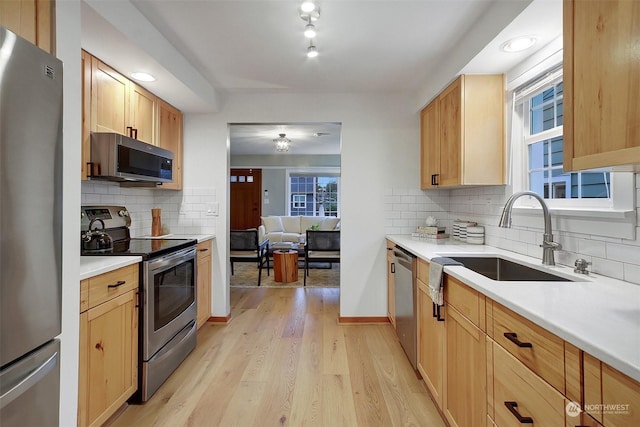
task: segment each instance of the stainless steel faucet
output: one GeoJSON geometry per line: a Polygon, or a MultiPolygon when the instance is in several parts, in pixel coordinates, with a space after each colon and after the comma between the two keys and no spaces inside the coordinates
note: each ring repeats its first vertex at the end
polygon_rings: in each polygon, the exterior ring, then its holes
{"type": "Polygon", "coordinates": [[[504,207],[500,221],[499,226],[503,228],[511,228],[512,220],[512,210],[515,200],[522,196],[531,196],[538,200],[542,206],[544,218],[544,231],[543,242],[541,246],[543,249],[542,264],[547,265],[555,265],[554,255],[554,251],[562,248],[561,244],[553,241],[553,238],[550,213],[547,206],[543,198],[536,193],[529,191],[524,191],[522,192],[514,193],[508,200],[504,207]]]}

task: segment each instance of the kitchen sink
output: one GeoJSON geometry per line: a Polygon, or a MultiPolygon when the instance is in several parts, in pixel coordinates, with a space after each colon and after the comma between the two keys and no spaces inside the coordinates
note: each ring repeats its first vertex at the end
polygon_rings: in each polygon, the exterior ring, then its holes
{"type": "Polygon", "coordinates": [[[550,273],[499,257],[466,257],[450,256],[450,258],[461,263],[467,268],[493,280],[500,281],[563,281],[567,282],[573,280],[550,273]]]}

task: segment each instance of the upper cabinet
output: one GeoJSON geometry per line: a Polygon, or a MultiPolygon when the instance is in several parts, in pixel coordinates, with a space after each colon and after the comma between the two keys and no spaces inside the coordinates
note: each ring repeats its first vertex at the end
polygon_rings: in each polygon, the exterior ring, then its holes
{"type": "Polygon", "coordinates": [[[421,117],[421,188],[426,189],[472,185],[499,185],[505,183],[505,88],[504,75],[461,75],[422,110],[421,117]]]}
{"type": "Polygon", "coordinates": [[[640,37],[640,3],[636,1],[620,0],[577,1],[564,0],[563,18],[564,26],[564,171],[571,171],[602,167],[640,164],[640,61],[638,57],[638,41],[640,37]]]}
{"type": "Polygon", "coordinates": [[[44,50],[55,55],[55,2],[52,0],[2,0],[0,3],[0,25],[4,26],[44,50]]]}
{"type": "Polygon", "coordinates": [[[158,187],[162,189],[182,189],[182,113],[147,90],[137,85],[97,58],[84,51],[82,51],[82,94],[83,98],[82,157],[82,179],[86,179],[91,175],[87,168],[90,161],[91,132],[113,132],[170,150],[174,155],[174,179],[172,183],[164,184],[158,187]]]}

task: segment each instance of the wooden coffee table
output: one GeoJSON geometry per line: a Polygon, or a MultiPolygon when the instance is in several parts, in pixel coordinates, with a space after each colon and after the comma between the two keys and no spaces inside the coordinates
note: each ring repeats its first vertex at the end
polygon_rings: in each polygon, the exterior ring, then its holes
{"type": "Polygon", "coordinates": [[[282,282],[286,283],[291,282],[296,282],[298,279],[298,251],[293,249],[287,250],[276,250],[273,251],[273,259],[274,263],[273,267],[274,273],[274,278],[275,282],[282,282]]]}

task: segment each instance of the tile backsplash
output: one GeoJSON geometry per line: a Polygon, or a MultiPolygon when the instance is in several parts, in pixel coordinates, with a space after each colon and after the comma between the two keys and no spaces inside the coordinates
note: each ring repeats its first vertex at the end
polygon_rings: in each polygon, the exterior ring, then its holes
{"type": "MultiPolygon", "coordinates": [[[[539,246],[542,241],[542,228],[518,227],[504,229],[497,226],[503,208],[512,191],[510,186],[495,186],[442,190],[427,190],[396,188],[385,190],[385,233],[390,234],[409,234],[415,231],[416,227],[423,224],[427,216],[437,217],[439,225],[447,226],[447,232],[451,234],[453,221],[457,219],[472,220],[485,227],[485,244],[492,246],[540,258],[542,250],[539,246]]],[[[590,269],[595,273],[634,283],[640,284],[640,174],[636,174],[635,180],[636,192],[636,239],[632,240],[566,232],[554,229],[555,240],[562,244],[563,250],[556,252],[556,263],[571,266],[577,258],[584,258],[592,263],[590,269]]]]}
{"type": "Polygon", "coordinates": [[[215,188],[186,188],[181,191],[152,189],[148,188],[121,188],[117,183],[97,181],[84,181],[81,188],[82,192],[81,205],[115,205],[124,206],[129,210],[132,221],[130,229],[132,237],[140,237],[150,235],[152,218],[151,213],[151,208],[161,208],[163,229],[164,234],[215,234],[217,217],[212,215],[207,211],[216,207],[217,199],[215,188]]]}

